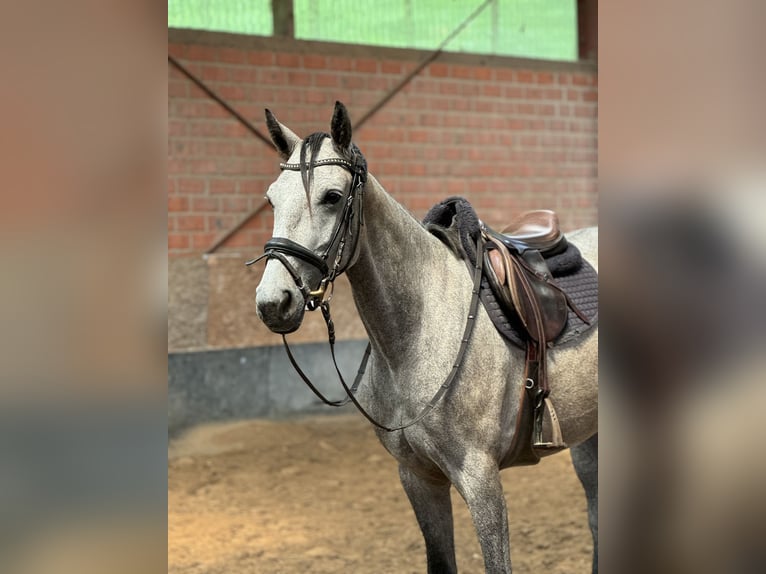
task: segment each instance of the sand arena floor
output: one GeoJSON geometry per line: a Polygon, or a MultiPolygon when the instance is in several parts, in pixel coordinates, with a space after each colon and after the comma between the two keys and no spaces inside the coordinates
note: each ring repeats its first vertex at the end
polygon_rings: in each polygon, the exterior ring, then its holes
{"type": "MultiPolygon", "coordinates": [[[[250,421],[206,425],[194,428],[170,442],[168,470],[168,572],[172,574],[307,573],[404,574],[425,572],[425,547],[413,512],[399,483],[396,463],[378,442],[371,428],[359,415],[317,416],[281,421],[250,421]]],[[[513,565],[516,574],[584,574],[590,572],[592,545],[587,523],[585,499],[567,452],[543,460],[538,466],[505,470],[502,475],[509,511],[513,565]]],[[[461,573],[483,573],[483,563],[470,516],[463,501],[453,489],[453,500],[458,567],[461,573]]]]}

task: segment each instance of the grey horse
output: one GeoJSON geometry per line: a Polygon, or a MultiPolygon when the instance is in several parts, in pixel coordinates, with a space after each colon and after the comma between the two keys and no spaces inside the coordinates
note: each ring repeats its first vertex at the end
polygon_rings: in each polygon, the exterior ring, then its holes
{"type": "MultiPolygon", "coordinates": [[[[345,266],[354,300],[373,348],[368,368],[369,377],[359,388],[357,399],[375,419],[389,425],[401,425],[414,418],[447,378],[459,349],[472,295],[472,279],[464,263],[387,193],[371,174],[363,184],[364,220],[345,266]]],[[[499,474],[512,439],[523,379],[524,351],[504,341],[481,306],[459,375],[441,401],[421,422],[393,433],[375,429],[384,447],[398,461],[400,478],[426,542],[428,573],[456,573],[450,493],[453,485],[467,504],[481,545],[486,573],[512,572],[507,511],[499,474]]],[[[311,172],[286,170],[269,187],[267,198],[274,208],[274,237],[286,238],[317,254],[326,250],[351,186],[352,173],[331,159],[358,161],[360,152],[351,141],[351,123],[345,107],[338,101],[332,118],[330,134],[314,134],[305,142],[267,111],[267,123],[274,144],[285,162],[299,165],[312,156],[321,162],[311,172]]],[[[589,523],[594,543],[593,572],[597,572],[597,461],[598,335],[595,327],[580,339],[548,351],[550,395],[558,413],[565,442],[570,446],[575,470],[587,494],[589,523]]],[[[317,270],[300,257],[286,256],[293,273],[280,260],[270,259],[256,292],[257,314],[273,333],[289,333],[300,327],[306,307],[305,293],[297,284],[315,285],[319,279],[317,270]]],[[[587,228],[568,234],[567,238],[597,270],[597,228],[587,228]]],[[[548,420],[543,431],[549,436],[548,420]]]]}

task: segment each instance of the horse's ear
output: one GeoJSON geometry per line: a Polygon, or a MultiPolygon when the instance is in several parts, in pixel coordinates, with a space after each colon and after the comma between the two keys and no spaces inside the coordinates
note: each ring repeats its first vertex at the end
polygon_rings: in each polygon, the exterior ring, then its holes
{"type": "Polygon", "coordinates": [[[300,138],[288,128],[280,123],[269,109],[265,109],[266,123],[273,143],[283,159],[287,160],[290,156],[296,145],[300,142],[300,138]]]}
{"type": "Polygon", "coordinates": [[[331,122],[331,135],[335,148],[341,152],[348,150],[351,144],[352,130],[351,123],[347,109],[340,101],[336,101],[333,116],[331,122]]]}

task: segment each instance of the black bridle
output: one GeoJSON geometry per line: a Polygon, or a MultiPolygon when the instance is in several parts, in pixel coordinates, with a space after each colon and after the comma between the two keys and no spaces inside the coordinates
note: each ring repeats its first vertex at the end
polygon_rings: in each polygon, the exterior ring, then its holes
{"type": "MultiPolygon", "coordinates": [[[[333,407],[340,407],[351,402],[367,420],[377,427],[388,432],[402,430],[419,422],[429,414],[451,386],[463,361],[476,319],[483,265],[483,257],[478,256],[483,247],[481,236],[477,239],[477,257],[473,272],[473,282],[472,297],[459,351],[448,376],[427,405],[412,420],[400,426],[390,427],[379,423],[364,409],[355,396],[366,369],[371,352],[371,343],[367,345],[362,361],[352,385],[348,386],[340,371],[335,355],[335,330],[330,311],[330,303],[335,279],[346,270],[356,255],[363,218],[363,192],[367,177],[364,161],[353,163],[342,158],[329,158],[313,162],[314,167],[336,165],[347,169],[352,175],[352,180],[342,213],[334,229],[327,247],[320,256],[289,238],[273,237],[266,243],[263,254],[245,264],[249,266],[264,259],[276,259],[285,267],[303,296],[306,310],[313,311],[320,308],[327,327],[330,348],[333,364],[347,397],[336,401],[329,400],[317,389],[300,367],[294,357],[284,334],[282,338],[289,360],[300,377],[309,388],[323,403],[333,407]],[[321,278],[316,289],[309,289],[287,257],[292,256],[309,264],[320,272],[321,278]],[[350,254],[344,261],[344,253],[350,254]]],[[[301,163],[279,163],[282,170],[301,171],[301,163]]]]}
{"type": "MultiPolygon", "coordinates": [[[[336,165],[347,169],[352,175],[352,180],[343,210],[337,222],[327,246],[322,254],[318,255],[309,249],[290,239],[281,237],[272,237],[266,244],[264,254],[246,264],[251,265],[263,259],[277,259],[282,263],[292,277],[303,296],[308,310],[317,310],[326,299],[328,288],[332,286],[335,279],[344,272],[353,258],[357,248],[360,228],[363,223],[362,203],[362,195],[366,179],[366,170],[342,158],[330,158],[314,162],[314,167],[336,165]],[[307,287],[298,273],[285,256],[292,256],[307,263],[319,271],[321,278],[317,288],[312,290],[307,287]],[[343,257],[349,242],[351,255],[344,261],[343,257]]],[[[301,171],[301,163],[280,163],[280,170],[301,171]]]]}

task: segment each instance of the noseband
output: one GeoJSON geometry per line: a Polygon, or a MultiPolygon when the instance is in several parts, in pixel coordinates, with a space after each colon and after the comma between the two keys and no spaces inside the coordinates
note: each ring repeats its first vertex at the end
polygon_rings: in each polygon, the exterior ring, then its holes
{"type": "MultiPolygon", "coordinates": [[[[340,274],[344,272],[352,260],[357,248],[360,229],[363,222],[363,189],[366,182],[367,174],[365,169],[342,158],[328,158],[314,162],[314,167],[333,165],[341,166],[352,174],[352,180],[342,213],[334,229],[327,246],[322,254],[318,255],[309,249],[290,239],[281,237],[273,237],[266,243],[264,255],[245,263],[249,266],[263,259],[275,259],[280,261],[294,280],[304,299],[306,309],[310,311],[318,309],[324,303],[328,288],[340,274]],[[307,263],[319,271],[321,278],[316,289],[309,289],[286,256],[291,256],[307,263]],[[351,255],[343,262],[343,257],[349,240],[351,244],[349,251],[351,255]]],[[[280,163],[280,170],[301,171],[301,163],[280,163]]]]}

